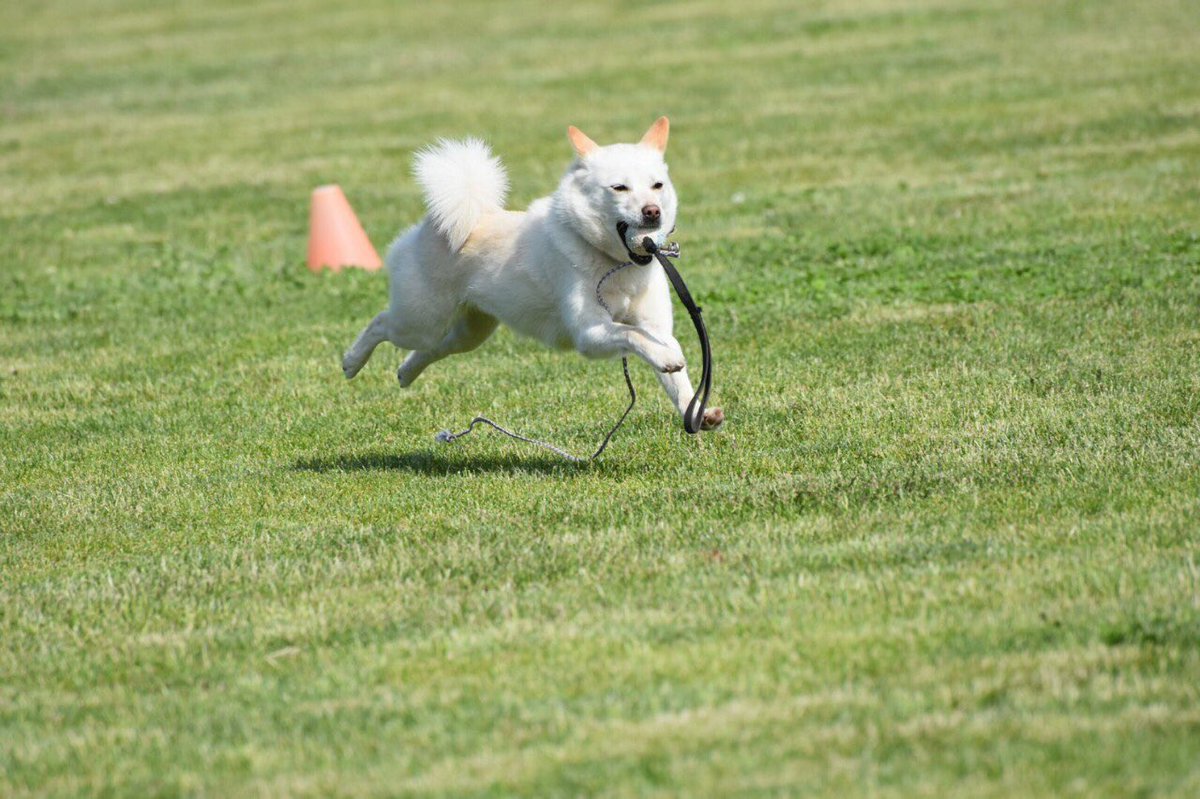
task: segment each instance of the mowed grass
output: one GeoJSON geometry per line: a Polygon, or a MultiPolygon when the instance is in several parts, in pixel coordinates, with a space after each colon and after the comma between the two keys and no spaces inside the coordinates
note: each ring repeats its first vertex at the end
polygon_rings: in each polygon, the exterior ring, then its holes
{"type": "MultiPolygon", "coordinates": [[[[1195,2],[817,2],[333,4],[6,2],[0,16],[0,796],[147,795],[417,795],[1194,796],[1200,792],[1200,20],[1195,2]],[[508,164],[516,207],[551,190],[568,159],[568,122],[603,142],[636,138],[662,112],[673,120],[669,160],[682,199],[680,267],[705,310],[716,352],[715,399],[730,419],[718,434],[686,437],[644,365],[634,369],[642,400],[601,461],[584,469],[486,432],[443,448],[432,437],[483,412],[528,434],[590,452],[625,402],[619,365],[550,352],[502,331],[478,352],[435,365],[407,392],[394,382],[400,355],[385,347],[352,384],[340,377],[339,354],[386,300],[383,274],[311,274],[303,267],[309,190],[339,181],[379,248],[423,212],[408,166],[412,150],[439,136],[484,135],[508,164]]],[[[682,343],[698,359],[685,315],[677,312],[682,343]]]]}

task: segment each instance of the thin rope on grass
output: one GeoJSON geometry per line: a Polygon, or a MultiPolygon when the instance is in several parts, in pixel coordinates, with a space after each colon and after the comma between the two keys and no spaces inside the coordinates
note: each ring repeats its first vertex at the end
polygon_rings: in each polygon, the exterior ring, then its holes
{"type": "MultiPolygon", "coordinates": [[[[589,463],[600,456],[635,405],[637,395],[630,375],[627,357],[622,357],[622,366],[625,381],[630,394],[630,401],[624,412],[607,434],[597,450],[588,457],[578,457],[552,444],[524,436],[509,430],[483,416],[476,416],[464,431],[457,433],[446,430],[441,431],[434,436],[438,442],[447,444],[472,432],[478,424],[484,424],[513,439],[544,448],[557,454],[567,460],[577,463],[589,463]]],[[[609,270],[598,282],[596,288],[596,300],[611,316],[612,312],[602,295],[602,285],[615,273],[629,266],[634,266],[633,262],[625,262],[609,270]]]]}

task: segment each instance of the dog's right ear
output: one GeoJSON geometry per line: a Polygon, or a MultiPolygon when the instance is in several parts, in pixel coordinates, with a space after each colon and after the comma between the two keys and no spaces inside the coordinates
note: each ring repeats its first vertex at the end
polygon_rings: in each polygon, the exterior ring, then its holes
{"type": "Polygon", "coordinates": [[[573,126],[568,126],[568,138],[580,158],[585,158],[599,146],[590,138],[580,130],[573,126]]]}
{"type": "Polygon", "coordinates": [[[657,150],[660,153],[665,153],[669,134],[669,121],[666,116],[662,116],[649,128],[639,143],[657,150]]]}

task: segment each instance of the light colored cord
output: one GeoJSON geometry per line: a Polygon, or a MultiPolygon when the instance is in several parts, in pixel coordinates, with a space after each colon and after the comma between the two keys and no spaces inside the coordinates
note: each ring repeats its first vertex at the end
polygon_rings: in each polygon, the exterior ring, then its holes
{"type": "MultiPolygon", "coordinates": [[[[630,403],[594,453],[587,457],[577,457],[552,444],[526,437],[506,429],[488,418],[481,416],[475,417],[464,431],[457,433],[446,430],[441,431],[434,436],[436,441],[447,444],[472,432],[477,424],[485,424],[511,438],[547,449],[572,462],[581,463],[591,462],[601,455],[636,403],[636,391],[632,383],[627,358],[622,356],[622,363],[624,378],[630,394],[630,403]]],[[[611,317],[612,313],[602,294],[602,285],[614,274],[627,267],[634,266],[633,262],[625,262],[610,269],[597,283],[595,295],[597,301],[611,317]]]]}

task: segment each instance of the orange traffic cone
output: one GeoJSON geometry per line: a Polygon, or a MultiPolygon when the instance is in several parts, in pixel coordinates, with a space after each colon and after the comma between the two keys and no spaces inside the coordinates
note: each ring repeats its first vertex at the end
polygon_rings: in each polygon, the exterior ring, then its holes
{"type": "Polygon", "coordinates": [[[341,188],[336,183],[315,188],[312,197],[307,264],[310,270],[316,272],[327,266],[337,271],[346,266],[355,266],[374,271],[381,267],[382,262],[349,204],[341,188]]]}

